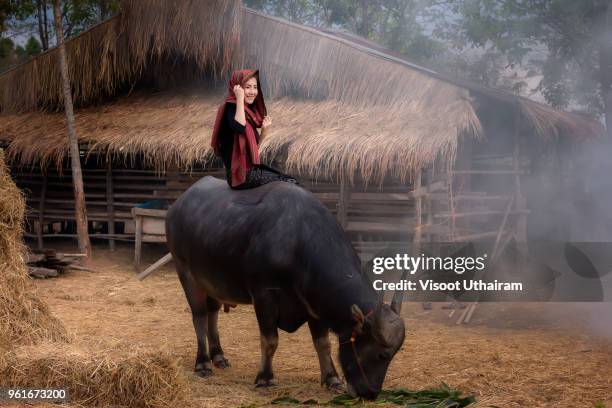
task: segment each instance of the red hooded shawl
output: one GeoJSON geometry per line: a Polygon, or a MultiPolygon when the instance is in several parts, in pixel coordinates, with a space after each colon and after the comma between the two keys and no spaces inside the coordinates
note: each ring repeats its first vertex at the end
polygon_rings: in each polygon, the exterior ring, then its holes
{"type": "Polygon", "coordinates": [[[231,183],[233,187],[243,184],[246,180],[247,171],[255,165],[260,163],[257,139],[256,128],[261,127],[263,118],[267,113],[264,100],[259,81],[258,71],[245,69],[233,72],[228,88],[229,93],[225,100],[218,110],[212,136],[211,144],[216,154],[220,155],[220,140],[227,134],[233,138],[233,147],[231,161],[231,183]],[[236,98],[233,91],[234,85],[240,85],[244,87],[245,82],[253,76],[257,78],[258,94],[252,105],[245,104],[245,110],[246,124],[244,133],[235,133],[224,125],[225,108],[227,103],[236,103],[236,98]]]}

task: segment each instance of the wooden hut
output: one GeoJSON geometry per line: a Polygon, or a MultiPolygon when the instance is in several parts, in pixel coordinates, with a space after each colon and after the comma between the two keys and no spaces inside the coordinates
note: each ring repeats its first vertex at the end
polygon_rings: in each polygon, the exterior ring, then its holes
{"type": "MultiPolygon", "coordinates": [[[[543,178],[560,174],[545,158],[602,134],[602,125],[582,116],[559,111],[513,94],[460,81],[412,63],[376,45],[355,36],[302,26],[245,8],[236,0],[153,2],[124,1],[122,13],[67,42],[74,97],[77,107],[76,126],[85,163],[84,176],[89,219],[109,226],[98,237],[127,240],[132,237],[130,208],[146,200],[172,200],[204,174],[222,174],[209,146],[215,110],[227,91],[225,81],[233,67],[257,67],[260,71],[274,129],[260,148],[266,161],[274,161],[296,176],[334,211],[360,250],[374,241],[468,240],[513,237],[525,240],[529,232],[530,197],[524,190],[526,176],[531,184],[543,178]]],[[[39,237],[71,235],[72,201],[70,174],[65,169],[68,144],[61,105],[59,70],[54,49],[0,75],[0,143],[5,147],[18,183],[28,194],[30,233],[39,237]]]]}

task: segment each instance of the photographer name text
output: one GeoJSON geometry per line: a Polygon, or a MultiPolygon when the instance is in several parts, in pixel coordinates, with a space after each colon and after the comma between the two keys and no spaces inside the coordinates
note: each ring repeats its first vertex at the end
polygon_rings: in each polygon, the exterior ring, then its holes
{"type": "Polygon", "coordinates": [[[500,282],[496,280],[489,282],[481,280],[457,280],[453,282],[438,282],[431,280],[417,280],[419,281],[402,280],[398,282],[385,282],[379,279],[373,282],[374,289],[378,291],[384,291],[388,290],[393,291],[400,290],[415,291],[419,290],[428,291],[523,291],[523,284],[520,282],[500,282]]]}

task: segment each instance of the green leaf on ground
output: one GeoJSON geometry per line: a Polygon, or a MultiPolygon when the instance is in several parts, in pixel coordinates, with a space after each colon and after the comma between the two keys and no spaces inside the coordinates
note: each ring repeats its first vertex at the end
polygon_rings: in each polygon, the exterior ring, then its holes
{"type": "MultiPolygon", "coordinates": [[[[374,402],[385,403],[392,403],[409,408],[461,408],[465,407],[477,401],[473,395],[464,396],[461,391],[452,389],[447,384],[443,383],[438,388],[416,391],[412,391],[405,388],[398,388],[390,390],[383,390],[374,402]]],[[[360,398],[356,398],[347,394],[343,394],[335,397],[324,404],[312,399],[302,402],[290,396],[286,395],[272,400],[270,404],[303,405],[353,406],[367,402],[360,398]]],[[[603,408],[596,405],[595,408],[603,408]]]]}

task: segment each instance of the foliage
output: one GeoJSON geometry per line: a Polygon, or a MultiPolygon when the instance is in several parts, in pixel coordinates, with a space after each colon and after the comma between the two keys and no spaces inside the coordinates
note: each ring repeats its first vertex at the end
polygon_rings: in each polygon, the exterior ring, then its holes
{"type": "Polygon", "coordinates": [[[41,45],[35,37],[31,36],[30,37],[24,46],[18,45],[16,46],[12,39],[8,38],[0,38],[0,70],[25,61],[31,57],[41,52],[41,45]]]}
{"type": "Polygon", "coordinates": [[[427,61],[443,53],[445,49],[443,44],[427,34],[427,24],[431,0],[364,0],[360,1],[346,0],[244,0],[245,5],[252,8],[302,24],[348,31],[385,46],[390,49],[410,57],[416,61],[427,61]]]}
{"type": "MultiPolygon", "coordinates": [[[[9,47],[6,41],[2,47],[4,51],[0,51],[0,70],[4,69],[24,61],[33,56],[53,46],[55,34],[52,11],[53,0],[0,0],[0,37],[6,32],[11,33],[13,48],[9,47]],[[27,38],[24,44],[16,45],[17,40],[27,38]]],[[[66,37],[71,37],[108,18],[119,11],[120,0],[62,0],[61,4],[63,28],[66,37]]]]}
{"type": "Polygon", "coordinates": [[[243,0],[247,6],[303,24],[352,32],[402,54],[414,61],[434,66],[439,70],[488,86],[505,89],[518,94],[538,93],[556,108],[585,110],[592,115],[605,114],[610,128],[612,121],[612,8],[610,0],[465,0],[458,1],[426,0],[243,0]]]}
{"type": "Polygon", "coordinates": [[[446,33],[454,38],[459,47],[473,46],[494,49],[503,54],[511,66],[519,66],[536,71],[542,78],[537,88],[551,105],[560,108],[583,108],[594,114],[612,115],[612,106],[606,107],[605,102],[612,90],[612,6],[608,0],[464,0],[453,4],[453,12],[458,16],[452,24],[446,27],[446,33]]]}
{"type": "MultiPolygon", "coordinates": [[[[391,390],[383,390],[379,395],[375,402],[378,403],[392,403],[398,405],[402,405],[409,408],[462,408],[476,402],[475,396],[463,396],[461,391],[451,389],[447,384],[443,383],[439,388],[417,391],[411,391],[404,388],[398,388],[391,390]]],[[[316,405],[339,406],[350,406],[361,405],[364,401],[346,394],[335,397],[329,401],[324,403],[320,403],[314,400],[300,401],[292,397],[287,395],[275,399],[269,403],[275,405],[279,404],[286,405],[316,405]]]]}

